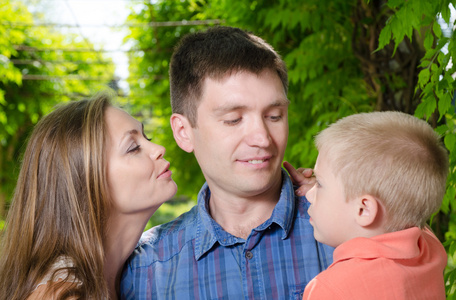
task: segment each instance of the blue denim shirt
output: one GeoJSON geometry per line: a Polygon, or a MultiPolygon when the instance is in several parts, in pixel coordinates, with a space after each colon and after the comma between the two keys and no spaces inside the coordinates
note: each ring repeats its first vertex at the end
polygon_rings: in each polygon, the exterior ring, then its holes
{"type": "Polygon", "coordinates": [[[246,240],[236,237],[225,231],[211,217],[208,212],[208,202],[210,198],[210,191],[206,183],[202,188],[198,196],[198,204],[189,211],[171,222],[152,228],[144,233],[137,247],[127,262],[121,280],[121,299],[298,299],[302,299],[302,294],[307,283],[320,272],[327,268],[332,261],[333,248],[315,242],[307,211],[309,204],[305,197],[296,197],[292,183],[287,173],[283,170],[282,188],[280,198],[270,218],[252,231],[246,240]]]}

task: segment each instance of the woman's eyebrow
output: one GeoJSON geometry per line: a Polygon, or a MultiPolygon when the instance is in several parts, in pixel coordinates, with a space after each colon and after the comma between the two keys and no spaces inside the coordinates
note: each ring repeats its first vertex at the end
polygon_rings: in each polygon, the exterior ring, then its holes
{"type": "Polygon", "coordinates": [[[127,130],[122,136],[119,142],[119,147],[125,139],[129,136],[136,135],[140,134],[143,135],[144,129],[144,124],[138,122],[141,126],[141,132],[136,129],[127,130]]]}
{"type": "Polygon", "coordinates": [[[125,132],[119,142],[119,147],[127,137],[133,135],[137,135],[139,133],[137,129],[131,129],[133,130],[129,130],[125,132]]]}

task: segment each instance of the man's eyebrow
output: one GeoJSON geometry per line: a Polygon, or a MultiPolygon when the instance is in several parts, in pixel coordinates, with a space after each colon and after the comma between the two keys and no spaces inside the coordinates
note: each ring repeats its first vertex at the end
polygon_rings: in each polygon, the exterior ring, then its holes
{"type": "Polygon", "coordinates": [[[285,98],[283,99],[279,99],[275,101],[272,103],[271,103],[270,107],[281,106],[288,106],[290,103],[289,99],[285,98]]]}
{"type": "Polygon", "coordinates": [[[239,110],[244,109],[248,106],[245,105],[233,104],[227,104],[216,107],[213,111],[216,113],[223,113],[231,111],[239,110]]]}
{"type": "MultiPolygon", "coordinates": [[[[241,110],[247,108],[247,105],[235,104],[226,104],[217,107],[212,110],[216,113],[224,113],[232,111],[241,110]]],[[[275,101],[268,105],[268,107],[288,106],[290,102],[287,98],[283,99],[280,99],[275,101]]]]}

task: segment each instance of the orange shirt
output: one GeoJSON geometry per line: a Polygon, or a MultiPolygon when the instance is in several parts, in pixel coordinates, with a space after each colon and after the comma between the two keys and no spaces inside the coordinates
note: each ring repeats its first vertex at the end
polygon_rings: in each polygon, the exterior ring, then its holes
{"type": "Polygon", "coordinates": [[[434,235],[427,229],[422,230],[416,227],[404,230],[385,234],[369,238],[355,238],[344,243],[334,250],[334,263],[313,279],[306,287],[303,299],[317,299],[321,300],[330,299],[347,299],[351,300],[362,299],[384,299],[390,300],[394,299],[435,300],[445,299],[445,291],[443,274],[447,259],[447,255],[442,245],[434,235]]]}

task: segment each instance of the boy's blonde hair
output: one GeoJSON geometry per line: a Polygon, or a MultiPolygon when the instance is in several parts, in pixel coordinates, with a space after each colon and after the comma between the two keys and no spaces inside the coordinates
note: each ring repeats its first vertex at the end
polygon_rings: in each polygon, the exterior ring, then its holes
{"type": "Polygon", "coordinates": [[[428,123],[405,113],[391,112],[362,113],[343,118],[322,131],[316,138],[316,145],[320,153],[325,154],[335,175],[342,180],[347,200],[366,194],[376,197],[386,209],[387,231],[391,232],[415,226],[422,227],[432,214],[439,209],[445,191],[446,179],[449,167],[448,154],[441,141],[439,136],[428,123]]]}

